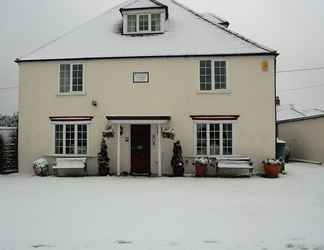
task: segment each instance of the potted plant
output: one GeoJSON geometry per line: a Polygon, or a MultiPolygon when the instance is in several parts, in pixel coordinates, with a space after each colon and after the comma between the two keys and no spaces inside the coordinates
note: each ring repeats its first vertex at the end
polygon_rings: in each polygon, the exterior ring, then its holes
{"type": "Polygon", "coordinates": [[[169,139],[174,140],[175,136],[175,130],[171,128],[163,128],[162,131],[162,137],[165,138],[169,139]]]}
{"type": "Polygon", "coordinates": [[[201,158],[195,158],[194,162],[196,174],[196,177],[204,177],[206,176],[207,168],[209,161],[207,158],[199,157],[201,158]]]}
{"type": "Polygon", "coordinates": [[[273,159],[265,159],[267,160],[263,161],[264,166],[265,176],[271,178],[277,178],[281,172],[282,168],[282,162],[281,160],[273,159]]]}
{"type": "Polygon", "coordinates": [[[43,158],[41,158],[33,162],[33,168],[35,175],[44,177],[49,175],[49,164],[47,160],[43,158]]]}

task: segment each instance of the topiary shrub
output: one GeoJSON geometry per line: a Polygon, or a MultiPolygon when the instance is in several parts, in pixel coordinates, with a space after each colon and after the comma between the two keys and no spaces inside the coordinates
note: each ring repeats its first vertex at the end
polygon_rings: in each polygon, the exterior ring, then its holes
{"type": "Polygon", "coordinates": [[[100,151],[98,154],[98,158],[99,174],[101,176],[106,176],[110,173],[109,162],[110,160],[108,156],[108,147],[104,138],[103,138],[101,142],[101,146],[100,151]]]}

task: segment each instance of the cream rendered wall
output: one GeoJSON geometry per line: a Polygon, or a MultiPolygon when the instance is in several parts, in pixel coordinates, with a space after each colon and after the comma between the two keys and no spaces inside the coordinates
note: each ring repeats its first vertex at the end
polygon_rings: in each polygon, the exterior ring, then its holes
{"type": "Polygon", "coordinates": [[[278,132],[279,138],[286,141],[290,148],[291,152],[291,158],[303,159],[305,160],[318,161],[324,163],[324,117],[321,118],[313,119],[281,123],[278,124],[278,132]]]}
{"type": "MultiPolygon", "coordinates": [[[[175,128],[177,137],[182,142],[184,155],[192,155],[194,151],[193,146],[193,123],[189,115],[221,115],[236,114],[241,115],[235,126],[235,154],[252,156],[259,167],[263,158],[275,157],[275,121],[274,88],[274,58],[270,56],[252,56],[248,57],[202,58],[177,58],[131,59],[91,60],[80,62],[84,64],[86,94],[82,96],[57,96],[59,64],[65,62],[30,62],[20,63],[19,139],[19,168],[22,173],[32,173],[31,162],[39,157],[53,153],[53,131],[49,120],[49,116],[69,116],[90,115],[94,117],[90,125],[90,135],[89,156],[96,156],[99,149],[102,132],[106,123],[105,115],[170,115],[172,118],[168,126],[175,128]],[[199,63],[200,59],[223,59],[227,61],[230,88],[232,92],[224,94],[209,93],[205,94],[199,92],[199,63]],[[133,72],[144,72],[150,72],[150,84],[132,84],[133,72]],[[262,71],[261,63],[268,60],[269,68],[267,72],[262,71]],[[98,103],[97,108],[90,104],[95,99],[98,103]]],[[[163,173],[171,172],[170,163],[172,152],[172,142],[163,139],[163,173]]],[[[122,170],[128,167],[129,157],[129,145],[122,139],[122,170]]],[[[116,155],[116,144],[109,146],[112,167],[115,171],[116,155]]],[[[192,166],[188,165],[186,170],[191,172],[192,166]]],[[[125,133],[129,133],[129,127],[125,127],[125,133]]],[[[70,61],[66,63],[79,63],[79,61],[70,61]]],[[[156,164],[154,159],[152,165],[156,164]]]]}

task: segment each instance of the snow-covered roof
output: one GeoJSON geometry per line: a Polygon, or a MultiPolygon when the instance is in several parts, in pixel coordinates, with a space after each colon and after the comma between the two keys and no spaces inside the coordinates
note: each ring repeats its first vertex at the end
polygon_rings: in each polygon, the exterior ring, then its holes
{"type": "Polygon", "coordinates": [[[295,121],[300,120],[311,119],[320,117],[324,116],[324,110],[316,108],[308,109],[298,109],[293,105],[283,105],[277,107],[277,120],[278,122],[295,121]]]}
{"type": "Polygon", "coordinates": [[[130,9],[147,8],[151,8],[162,7],[163,5],[157,1],[153,0],[137,0],[129,3],[122,7],[124,9],[130,9]]]}
{"type": "Polygon", "coordinates": [[[159,3],[163,4],[168,7],[169,14],[169,18],[165,26],[165,32],[161,34],[136,36],[122,35],[122,17],[119,10],[125,8],[137,6],[151,6],[148,0],[129,0],[113,8],[64,34],[35,50],[17,59],[17,62],[22,61],[54,60],[75,59],[123,58],[138,57],[185,56],[231,55],[252,54],[270,54],[277,55],[276,51],[265,47],[250,40],[208,19],[177,2],[173,0],[159,0],[159,3]]]}

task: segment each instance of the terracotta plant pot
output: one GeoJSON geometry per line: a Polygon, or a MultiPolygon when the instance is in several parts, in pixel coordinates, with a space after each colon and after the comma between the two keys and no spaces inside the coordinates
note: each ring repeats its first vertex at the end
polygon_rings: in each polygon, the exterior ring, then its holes
{"type": "Polygon", "coordinates": [[[195,167],[196,173],[196,177],[205,177],[206,175],[207,170],[207,166],[206,165],[196,164],[195,167]]]}
{"type": "Polygon", "coordinates": [[[281,171],[281,167],[280,164],[264,164],[264,169],[266,177],[275,178],[277,178],[279,175],[281,171]]]}

